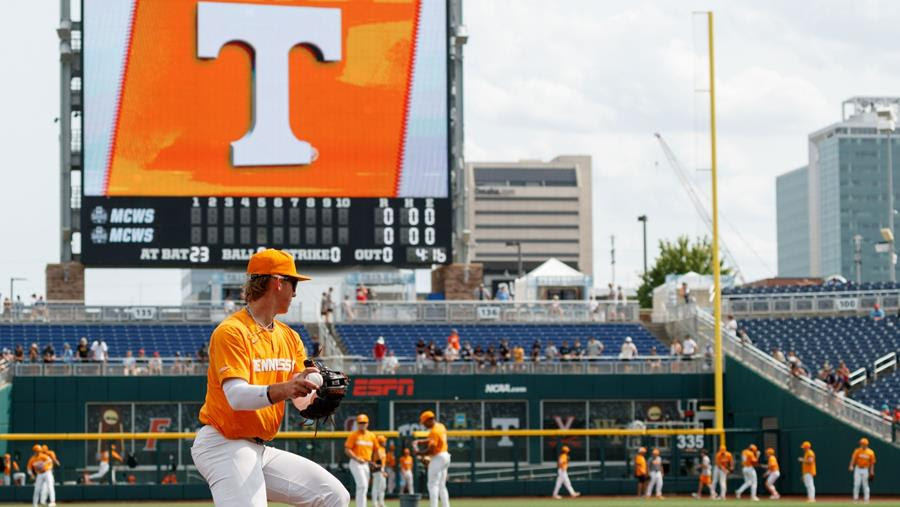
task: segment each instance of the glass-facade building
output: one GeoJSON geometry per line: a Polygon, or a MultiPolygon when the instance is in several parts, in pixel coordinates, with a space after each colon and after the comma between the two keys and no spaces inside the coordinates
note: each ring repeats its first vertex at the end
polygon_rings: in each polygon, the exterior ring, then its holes
{"type": "Polygon", "coordinates": [[[840,275],[849,280],[857,280],[857,235],[860,255],[859,276],[861,282],[890,280],[888,253],[876,252],[876,245],[884,241],[880,230],[888,227],[888,142],[891,146],[895,209],[900,175],[900,131],[889,135],[883,118],[877,112],[898,108],[900,98],[871,98],[857,97],[844,102],[845,110],[849,104],[854,111],[841,122],[809,134],[809,166],[781,175],[776,181],[779,276],[820,276],[840,275]],[[801,212],[805,203],[807,211],[805,215],[801,212]]]}

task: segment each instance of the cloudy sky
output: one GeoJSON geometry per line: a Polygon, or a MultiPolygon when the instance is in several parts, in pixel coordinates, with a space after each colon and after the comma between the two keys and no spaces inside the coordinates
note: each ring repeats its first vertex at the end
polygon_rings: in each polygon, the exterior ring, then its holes
{"type": "MultiPolygon", "coordinates": [[[[740,233],[723,225],[724,237],[748,280],[776,274],[775,176],[807,163],[806,134],[840,119],[841,101],[855,95],[900,95],[900,46],[886,29],[900,25],[900,3],[893,1],[791,1],[553,0],[470,0],[464,4],[464,19],[471,35],[465,50],[466,157],[471,161],[548,160],[559,154],[590,154],[593,158],[595,280],[604,285],[611,277],[609,247],[611,234],[616,236],[616,282],[635,286],[641,266],[641,231],[636,216],[648,214],[651,259],[659,238],[704,234],[704,227],[652,134],[660,131],[698,184],[708,191],[707,112],[694,60],[703,34],[692,11],[715,10],[721,213],[740,233]]],[[[58,261],[58,129],[53,120],[58,114],[58,8],[53,0],[13,3],[0,20],[0,39],[6,71],[0,85],[0,294],[8,295],[10,276],[28,278],[17,285],[16,293],[44,292],[44,264],[58,261]]],[[[180,294],[177,270],[133,271],[89,272],[89,298],[102,302],[104,295],[127,294],[128,302],[177,302],[180,294]]]]}

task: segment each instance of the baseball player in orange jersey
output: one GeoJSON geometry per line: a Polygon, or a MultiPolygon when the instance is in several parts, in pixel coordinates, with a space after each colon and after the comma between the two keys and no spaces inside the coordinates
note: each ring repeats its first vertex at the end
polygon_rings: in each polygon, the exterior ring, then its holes
{"type": "Polygon", "coordinates": [[[801,463],[801,467],[803,482],[807,492],[807,502],[815,502],[815,491],[814,478],[816,474],[816,461],[815,454],[812,449],[810,441],[804,441],[801,446],[804,451],[804,456],[798,459],[801,463]]]}
{"type": "Polygon", "coordinates": [[[715,456],[715,466],[713,470],[713,485],[712,492],[714,498],[726,499],[727,493],[727,478],[734,468],[734,459],[732,454],[728,451],[726,446],[722,444],[715,456]],[[718,486],[718,494],[716,490],[718,486]]]}
{"type": "Polygon", "coordinates": [[[20,469],[18,463],[14,461],[9,453],[5,453],[3,457],[3,485],[8,486],[12,485],[12,476],[14,473],[18,473],[20,469]]]}
{"type": "MultiPolygon", "coordinates": [[[[47,503],[47,498],[49,491],[46,483],[49,479],[48,474],[52,471],[53,465],[53,461],[48,455],[44,454],[40,445],[34,445],[32,449],[34,453],[28,462],[26,468],[31,476],[34,480],[33,507],[47,503]]],[[[47,507],[56,507],[55,498],[52,498],[47,507]]]]}
{"type": "MultiPolygon", "coordinates": [[[[55,505],[55,479],[52,468],[47,471],[48,475],[45,483],[45,487],[48,491],[48,495],[51,503],[55,505]]],[[[45,443],[42,447],[42,452],[48,456],[54,464],[57,467],[61,466],[61,462],[59,461],[55,452],[50,449],[45,443]]]]}
{"type": "Polygon", "coordinates": [[[369,419],[366,414],[359,414],[356,419],[357,429],[349,435],[345,442],[345,454],[350,458],[349,467],[356,486],[356,507],[366,507],[366,496],[371,476],[370,463],[376,450],[379,446],[376,435],[368,430],[369,419]]]}
{"type": "Polygon", "coordinates": [[[572,498],[580,497],[580,493],[576,492],[572,486],[567,471],[569,463],[569,457],[570,447],[563,445],[558,460],[558,475],[553,492],[552,497],[556,499],[563,498],[558,494],[561,487],[564,486],[572,498]]]}
{"type": "Polygon", "coordinates": [[[396,468],[397,464],[395,444],[391,440],[386,451],[386,457],[385,466],[387,474],[387,494],[393,494],[396,488],[396,468]]]}
{"type": "Polygon", "coordinates": [[[874,478],[875,474],[874,470],[876,459],[874,451],[868,447],[869,443],[868,438],[861,438],[859,442],[859,447],[855,449],[852,455],[848,470],[853,472],[853,501],[857,502],[859,498],[859,490],[861,485],[863,490],[864,502],[868,503],[870,498],[869,480],[874,478]]]}
{"type": "Polygon", "coordinates": [[[427,444],[427,449],[419,453],[430,457],[427,474],[427,485],[431,507],[438,507],[438,498],[443,507],[450,507],[449,496],[446,484],[451,457],[448,451],[447,432],[445,427],[442,423],[436,422],[434,412],[427,410],[420,414],[420,423],[430,430],[427,439],[414,441],[414,445],[427,444]]]}
{"type": "Polygon", "coordinates": [[[773,448],[766,448],[767,464],[767,469],[764,475],[766,488],[770,494],[770,499],[776,500],[780,498],[780,495],[774,485],[777,480],[780,476],[780,468],[773,448]]]}
{"type": "Polygon", "coordinates": [[[749,487],[751,491],[751,500],[758,501],[757,493],[758,481],[757,473],[755,468],[758,464],[759,456],[758,448],[754,444],[750,444],[750,446],[742,451],[741,455],[742,473],[744,480],[743,484],[736,490],[736,496],[739,500],[742,493],[749,487]]]}
{"type": "Polygon", "coordinates": [[[651,453],[652,456],[649,463],[649,475],[650,479],[645,493],[645,497],[650,498],[655,487],[656,492],[655,494],[657,498],[663,498],[662,494],[663,480],[663,471],[662,460],[659,449],[654,448],[651,453]]]}
{"type": "Polygon", "coordinates": [[[405,491],[410,495],[414,494],[413,466],[414,460],[409,448],[404,448],[403,453],[399,460],[401,477],[401,486],[400,491],[401,495],[405,491]]]}
{"type": "Polygon", "coordinates": [[[121,463],[123,460],[116,450],[115,444],[112,444],[109,450],[101,450],[99,454],[99,463],[98,470],[95,474],[90,474],[85,473],[83,477],[83,482],[86,484],[91,484],[94,479],[101,479],[107,472],[111,472],[111,484],[116,484],[115,471],[111,466],[110,460],[113,459],[121,463]]]}
{"type": "Polygon", "coordinates": [[[305,377],[318,369],[302,367],[307,355],[297,332],[275,319],[276,315],[286,313],[295,294],[297,283],[309,278],[298,273],[292,256],[284,251],[268,249],[253,254],[248,264],[244,293],[247,307],[227,317],[213,332],[210,339],[206,397],[198,417],[204,426],[197,432],[191,452],[195,466],[208,483],[216,506],[263,507],[270,500],[296,506],[345,507],[349,504],[349,493],[337,479],[315,462],[283,450],[264,445],[275,437],[283,419],[286,399],[301,411],[312,403],[317,385],[305,377]]]}
{"type": "Polygon", "coordinates": [[[641,498],[644,494],[644,488],[646,487],[648,479],[647,461],[645,456],[647,451],[645,447],[640,447],[634,459],[634,472],[637,482],[637,496],[641,498]]]}
{"type": "Polygon", "coordinates": [[[379,435],[377,438],[378,447],[374,450],[371,461],[372,473],[372,483],[371,496],[374,507],[384,507],[384,502],[386,487],[386,480],[387,474],[385,470],[386,454],[386,437],[379,435]]]}

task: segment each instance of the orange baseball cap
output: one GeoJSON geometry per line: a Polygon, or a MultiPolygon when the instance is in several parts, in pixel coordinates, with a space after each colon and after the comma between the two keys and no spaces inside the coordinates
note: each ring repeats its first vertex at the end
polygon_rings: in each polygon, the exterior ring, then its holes
{"type": "Polygon", "coordinates": [[[646,448],[645,447],[641,447],[638,449],[638,453],[641,454],[643,454],[647,452],[646,448]]]}
{"type": "Polygon", "coordinates": [[[561,450],[563,453],[567,453],[570,452],[570,448],[567,446],[562,446],[561,450]]]}
{"type": "Polygon", "coordinates": [[[420,423],[424,423],[426,420],[435,418],[435,414],[434,412],[430,410],[426,410],[421,413],[419,418],[420,422],[420,423]]]}
{"type": "Polygon", "coordinates": [[[45,452],[47,452],[49,449],[48,445],[44,444],[42,445],[41,446],[41,450],[45,452]]]}
{"type": "Polygon", "coordinates": [[[652,455],[657,456],[661,455],[660,454],[660,450],[658,448],[654,448],[652,451],[652,455]]]}
{"type": "Polygon", "coordinates": [[[752,444],[748,447],[753,451],[757,451],[758,449],[756,445],[754,444],[752,444]]]}
{"type": "Polygon", "coordinates": [[[774,449],[772,448],[767,448],[766,450],[766,454],[769,455],[774,455],[775,453],[774,449]]]}
{"type": "Polygon", "coordinates": [[[386,437],[383,435],[378,435],[377,437],[377,441],[382,445],[386,443],[386,437]]]}
{"type": "Polygon", "coordinates": [[[292,255],[282,250],[272,249],[267,249],[254,254],[248,262],[247,271],[247,275],[280,275],[296,279],[300,281],[306,281],[311,279],[310,277],[297,273],[295,262],[292,255]]]}
{"type": "Polygon", "coordinates": [[[866,438],[864,437],[860,439],[859,444],[862,445],[867,445],[869,444],[869,440],[866,438]]]}
{"type": "Polygon", "coordinates": [[[809,441],[805,441],[801,444],[801,448],[806,449],[811,448],[811,444],[809,441]]]}
{"type": "Polygon", "coordinates": [[[725,452],[723,451],[727,451],[727,446],[725,444],[721,444],[719,447],[719,450],[725,452]]]}
{"type": "Polygon", "coordinates": [[[39,444],[35,444],[32,448],[32,451],[35,452],[39,452],[41,451],[41,447],[39,444]]]}
{"type": "Polygon", "coordinates": [[[356,419],[357,423],[368,423],[369,419],[366,414],[359,414],[356,419]]]}

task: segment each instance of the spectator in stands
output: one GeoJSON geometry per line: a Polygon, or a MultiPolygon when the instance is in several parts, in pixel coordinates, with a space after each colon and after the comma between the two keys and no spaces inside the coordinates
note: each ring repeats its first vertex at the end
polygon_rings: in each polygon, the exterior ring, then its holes
{"type": "Polygon", "coordinates": [[[399,361],[395,354],[393,350],[389,350],[387,353],[383,362],[384,368],[384,372],[389,375],[395,375],[399,367],[399,361]]]}
{"type": "Polygon", "coordinates": [[[616,311],[616,307],[617,293],[614,284],[610,283],[609,282],[606,299],[608,302],[606,306],[607,312],[607,321],[613,321],[617,319],[616,311]]]}
{"type": "Polygon", "coordinates": [[[356,301],[359,303],[364,304],[368,301],[369,295],[369,291],[363,283],[358,283],[356,290],[356,301]]]}
{"type": "Polygon", "coordinates": [[[123,374],[126,376],[132,376],[136,375],[136,361],[131,350],[127,350],[124,358],[123,359],[123,374]]]}
{"type": "Polygon", "coordinates": [[[507,302],[505,301],[510,301],[511,298],[509,290],[508,285],[504,283],[501,283],[498,288],[495,298],[495,300],[500,301],[507,302]]]}
{"type": "Polygon", "coordinates": [[[704,351],[704,369],[710,369],[713,367],[714,359],[714,349],[712,344],[707,344],[704,351]]]}
{"type": "Polygon", "coordinates": [[[831,383],[827,381],[831,374],[833,369],[829,362],[826,360],[823,364],[818,373],[817,376],[818,379],[826,383],[831,383]]]}
{"type": "Polygon", "coordinates": [[[649,357],[649,366],[651,371],[661,371],[661,360],[658,354],[657,350],[655,346],[651,346],[649,357]]]}
{"type": "Polygon", "coordinates": [[[44,322],[48,322],[48,314],[46,301],[44,299],[43,295],[39,296],[32,294],[32,309],[31,320],[40,320],[44,322]]]}
{"type": "Polygon", "coordinates": [[[622,286],[618,286],[617,299],[617,312],[619,320],[626,321],[627,296],[622,286]]]}
{"type": "Polygon", "coordinates": [[[10,322],[13,320],[12,313],[12,302],[9,297],[5,297],[3,303],[3,314],[4,320],[9,320],[10,322]]]}
{"type": "Polygon", "coordinates": [[[474,299],[479,300],[491,300],[491,295],[490,291],[489,291],[482,282],[473,292],[474,299]]]}
{"type": "Polygon", "coordinates": [[[24,362],[25,358],[25,354],[23,346],[21,344],[17,344],[15,347],[14,356],[14,360],[17,362],[24,362]]]}
{"type": "Polygon", "coordinates": [[[581,361],[585,353],[584,349],[579,339],[577,337],[574,341],[572,349],[572,359],[576,361],[581,361]]]}
{"type": "Polygon", "coordinates": [[[884,319],[885,315],[884,311],[880,307],[879,303],[875,303],[870,313],[870,318],[877,321],[884,319]]]}
{"type": "Polygon", "coordinates": [[[489,369],[495,372],[498,368],[498,355],[496,351],[492,345],[488,347],[485,357],[486,363],[489,369]]]}
{"type": "Polygon", "coordinates": [[[98,339],[93,342],[91,346],[91,357],[93,361],[98,362],[106,362],[108,358],[108,347],[103,338],[98,339]]]}
{"type": "Polygon", "coordinates": [[[152,357],[149,361],[148,366],[148,375],[162,375],[163,371],[163,364],[160,355],[159,351],[154,351],[152,357]]]}
{"type": "Polygon", "coordinates": [[[602,355],[604,348],[604,344],[595,338],[596,337],[591,336],[588,340],[586,351],[587,357],[591,360],[596,360],[602,355]]]}
{"type": "Polygon", "coordinates": [[[547,361],[552,362],[558,359],[559,353],[558,349],[552,341],[549,341],[544,349],[544,353],[547,361]]]}
{"type": "Polygon", "coordinates": [[[435,363],[443,361],[443,350],[439,347],[437,347],[434,341],[430,341],[428,346],[428,350],[427,355],[428,359],[435,363]]]}
{"type": "Polygon", "coordinates": [[[35,363],[40,361],[40,356],[39,349],[37,343],[32,343],[29,349],[28,358],[29,362],[35,363]]]}
{"type": "Polygon", "coordinates": [[[461,350],[460,349],[460,338],[457,329],[453,328],[455,329],[451,329],[450,333],[447,338],[446,342],[446,346],[453,348],[457,351],[461,350]]]}
{"type": "Polygon", "coordinates": [[[15,361],[15,358],[13,354],[11,349],[7,348],[3,348],[2,354],[2,358],[5,363],[11,363],[15,361]]]}
{"type": "Polygon", "coordinates": [[[670,345],[670,351],[669,355],[676,360],[681,360],[683,351],[683,348],[681,343],[676,337],[670,345]]]}
{"type": "Polygon", "coordinates": [[[683,282],[680,291],[679,289],[679,294],[684,304],[689,305],[692,301],[691,291],[686,282],[683,282]]]}
{"type": "Polygon", "coordinates": [[[559,359],[562,361],[570,361],[572,358],[572,353],[571,349],[567,340],[563,340],[558,352],[559,352],[559,359]]]}
{"type": "Polygon", "coordinates": [[[781,350],[776,346],[777,347],[773,347],[771,354],[773,358],[777,361],[781,363],[787,363],[787,360],[785,356],[781,350]]]}
{"type": "Polygon", "coordinates": [[[428,349],[423,339],[421,337],[417,342],[415,348],[415,355],[416,367],[417,371],[421,371],[422,368],[427,358],[427,353],[428,349]]]}
{"type": "Polygon", "coordinates": [[[849,387],[850,371],[843,360],[841,360],[837,369],[837,373],[838,379],[841,383],[849,387]]]}
{"type": "Polygon", "coordinates": [[[506,338],[502,339],[498,349],[498,360],[502,363],[506,363],[511,361],[512,357],[512,351],[508,341],[506,338]]]}
{"type": "Polygon", "coordinates": [[[143,348],[139,348],[136,358],[136,364],[135,375],[142,375],[147,373],[148,368],[148,364],[149,358],[147,357],[143,348]]]}
{"type": "Polygon", "coordinates": [[[563,312],[560,301],[559,295],[553,295],[551,301],[549,312],[551,316],[560,318],[563,316],[563,312]]]}
{"type": "Polygon", "coordinates": [[[622,344],[619,356],[619,359],[627,361],[638,357],[638,351],[630,336],[626,336],[626,337],[622,344]]]}
{"type": "Polygon", "coordinates": [[[753,344],[745,328],[742,328],[738,330],[738,337],[740,340],[742,345],[748,346],[753,344]]]}
{"type": "Polygon", "coordinates": [[[56,361],[55,349],[52,345],[52,343],[48,343],[42,351],[42,357],[44,363],[51,363],[56,361]]]}
{"type": "Polygon", "coordinates": [[[328,297],[326,292],[322,292],[320,300],[320,313],[321,321],[327,325],[329,323],[328,316],[329,318],[328,312],[329,304],[328,297]]]}
{"type": "Polygon", "coordinates": [[[170,371],[172,375],[181,375],[185,373],[184,368],[183,359],[180,351],[175,351],[174,358],[170,371]]]}
{"type": "Polygon", "coordinates": [[[355,312],[352,305],[349,295],[345,295],[343,300],[341,304],[341,308],[342,318],[344,322],[352,322],[355,318],[355,312]]]}
{"type": "Polygon", "coordinates": [[[893,418],[893,415],[887,403],[883,403],[881,413],[883,419],[887,422],[891,422],[893,418]]]}
{"type": "Polygon", "coordinates": [[[525,352],[524,348],[520,345],[515,345],[512,350],[512,354],[514,366],[515,370],[524,371],[524,366],[525,352]]]}
{"type": "Polygon", "coordinates": [[[449,363],[450,362],[454,362],[459,359],[459,351],[455,348],[449,344],[444,348],[444,361],[449,363]]]}
{"type": "Polygon", "coordinates": [[[537,363],[535,362],[540,362],[541,355],[542,353],[542,349],[540,341],[536,339],[532,344],[531,353],[531,361],[537,363]]]}
{"type": "Polygon", "coordinates": [[[334,324],[334,301],[333,297],[334,293],[334,288],[330,286],[326,294],[326,323],[330,324],[334,324]]]}
{"type": "Polygon", "coordinates": [[[900,424],[900,403],[898,403],[894,409],[893,420],[895,424],[900,424]]]}
{"type": "Polygon", "coordinates": [[[72,349],[68,343],[64,343],[63,346],[62,361],[67,364],[74,362],[74,353],[72,349]]]}
{"type": "Polygon", "coordinates": [[[485,364],[486,360],[486,354],[481,345],[477,345],[474,349],[473,354],[473,359],[479,368],[483,368],[485,364]]]}
{"type": "Polygon", "coordinates": [[[460,358],[464,361],[473,361],[474,350],[470,342],[466,340],[460,350],[460,358]]]}
{"type": "Polygon", "coordinates": [[[682,343],[682,355],[685,360],[692,360],[694,356],[697,352],[697,342],[690,335],[686,335],[684,340],[682,343]]]}
{"type": "Polygon", "coordinates": [[[315,358],[319,357],[322,352],[321,344],[319,340],[318,335],[311,335],[310,353],[310,357],[315,358]]]}
{"type": "Polygon", "coordinates": [[[81,337],[76,348],[76,354],[78,361],[84,362],[89,360],[90,356],[90,348],[86,337],[81,337]]]}
{"type": "Polygon", "coordinates": [[[373,357],[376,363],[379,374],[383,372],[382,362],[387,350],[384,337],[380,335],[376,340],[373,349],[373,357]]]}
{"type": "Polygon", "coordinates": [[[733,315],[728,315],[727,320],[725,324],[725,330],[732,333],[737,333],[738,329],[738,323],[733,315]]]}
{"type": "Polygon", "coordinates": [[[206,342],[202,342],[197,352],[197,358],[198,362],[203,363],[207,363],[209,360],[208,346],[206,342]]]}
{"type": "Polygon", "coordinates": [[[236,306],[235,302],[231,299],[227,297],[224,302],[224,309],[226,316],[230,315],[236,311],[236,306]]]}
{"type": "MultiPolygon", "coordinates": [[[[189,375],[194,373],[194,364],[190,355],[184,354],[181,361],[183,365],[183,373],[189,375]]],[[[180,350],[179,353],[180,356],[180,350]]]]}

